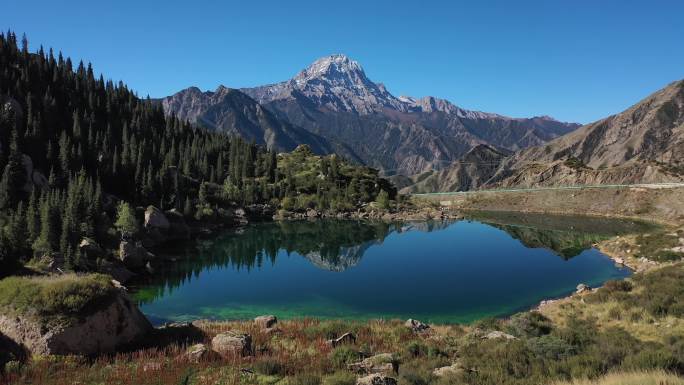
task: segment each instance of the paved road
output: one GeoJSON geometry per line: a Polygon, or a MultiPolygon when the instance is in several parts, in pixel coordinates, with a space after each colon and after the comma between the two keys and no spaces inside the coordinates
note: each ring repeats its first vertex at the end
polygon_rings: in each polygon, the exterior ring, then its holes
{"type": "Polygon", "coordinates": [[[549,187],[527,188],[492,189],[486,190],[463,191],[451,192],[423,193],[411,194],[415,196],[428,196],[451,195],[458,195],[488,192],[526,192],[552,190],[572,190],[595,189],[628,188],[647,188],[651,189],[672,188],[684,188],[684,183],[675,182],[671,183],[661,183],[639,184],[621,184],[599,185],[587,185],[569,186],[549,187]]]}

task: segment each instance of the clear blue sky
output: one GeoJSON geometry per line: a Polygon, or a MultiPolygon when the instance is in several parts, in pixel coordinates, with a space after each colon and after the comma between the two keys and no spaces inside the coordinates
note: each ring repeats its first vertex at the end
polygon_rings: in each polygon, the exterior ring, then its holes
{"type": "Polygon", "coordinates": [[[431,96],[443,97],[463,107],[520,117],[547,114],[566,121],[589,122],[620,111],[673,80],[684,78],[684,0],[619,0],[459,1],[294,1],[260,0],[224,1],[134,1],[4,0],[0,10],[0,28],[27,34],[33,50],[41,44],[62,51],[67,56],[92,62],[96,70],[115,80],[124,80],[142,96],[162,97],[194,84],[202,89],[215,89],[220,83],[230,87],[246,87],[286,80],[318,57],[333,53],[345,53],[361,63],[370,79],[384,83],[394,95],[431,96]]]}

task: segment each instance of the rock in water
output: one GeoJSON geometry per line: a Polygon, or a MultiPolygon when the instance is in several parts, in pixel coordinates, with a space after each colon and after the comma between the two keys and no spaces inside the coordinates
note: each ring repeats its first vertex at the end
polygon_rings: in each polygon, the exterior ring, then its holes
{"type": "Polygon", "coordinates": [[[248,334],[232,331],[231,332],[223,333],[216,335],[212,340],[212,349],[223,356],[247,356],[251,354],[252,346],[251,348],[252,337],[248,334]]]}
{"type": "Polygon", "coordinates": [[[275,316],[271,315],[264,315],[255,318],[254,321],[261,329],[269,329],[276,325],[277,323],[277,319],[275,316]]]}
{"type": "Polygon", "coordinates": [[[397,385],[397,381],[395,378],[391,377],[381,374],[371,374],[371,375],[363,377],[357,379],[356,385],[397,385]]]}

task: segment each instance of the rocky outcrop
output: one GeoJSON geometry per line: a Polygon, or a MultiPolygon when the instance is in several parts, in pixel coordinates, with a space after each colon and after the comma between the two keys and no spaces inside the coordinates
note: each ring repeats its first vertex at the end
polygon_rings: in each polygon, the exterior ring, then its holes
{"type": "Polygon", "coordinates": [[[460,364],[461,363],[454,363],[454,364],[447,366],[437,368],[433,370],[432,374],[436,377],[440,377],[453,376],[464,372],[464,370],[460,364]]]}
{"type": "Polygon", "coordinates": [[[170,227],[170,223],[165,214],[160,210],[154,206],[148,206],[144,214],[144,225],[145,229],[155,229],[163,232],[168,231],[170,227]]]}
{"type": "Polygon", "coordinates": [[[121,291],[108,303],[103,305],[97,310],[73,322],[64,325],[58,324],[47,327],[41,322],[32,316],[21,316],[0,314],[0,332],[22,346],[33,355],[67,355],[71,354],[90,355],[115,352],[118,348],[135,343],[147,335],[152,329],[150,323],[131,300],[121,291]]]}
{"type": "Polygon", "coordinates": [[[211,343],[212,349],[223,356],[229,357],[240,356],[247,356],[251,354],[252,350],[252,340],[251,335],[234,331],[223,333],[217,335],[213,338],[211,343]]]}

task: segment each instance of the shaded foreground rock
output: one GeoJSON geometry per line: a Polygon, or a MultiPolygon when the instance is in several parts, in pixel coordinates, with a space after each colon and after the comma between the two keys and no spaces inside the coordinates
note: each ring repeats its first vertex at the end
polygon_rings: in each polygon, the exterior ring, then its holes
{"type": "Polygon", "coordinates": [[[357,379],[356,385],[396,385],[397,381],[395,378],[380,374],[371,374],[371,375],[363,377],[357,379]]]}
{"type": "Polygon", "coordinates": [[[212,349],[223,356],[247,356],[251,354],[252,348],[251,344],[252,340],[251,335],[239,332],[232,331],[230,332],[222,333],[215,336],[212,340],[212,349]]]}
{"type": "Polygon", "coordinates": [[[120,292],[99,310],[69,324],[52,324],[48,327],[34,317],[21,315],[17,316],[0,315],[0,332],[23,347],[33,355],[92,355],[104,353],[111,353],[124,346],[132,344],[140,340],[152,330],[152,326],[146,318],[124,293],[120,292]]]}

